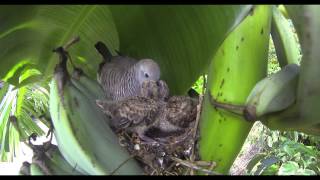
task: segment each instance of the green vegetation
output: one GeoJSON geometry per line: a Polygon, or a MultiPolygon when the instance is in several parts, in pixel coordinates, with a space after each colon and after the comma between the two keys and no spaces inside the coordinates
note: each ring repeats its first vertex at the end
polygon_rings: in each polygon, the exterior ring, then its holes
{"type": "MultiPolygon", "coordinates": [[[[242,161],[247,161],[249,160],[242,157],[247,157],[251,147],[255,145],[260,147],[253,147],[257,149],[256,154],[251,155],[247,167],[240,172],[234,172],[250,175],[256,175],[260,174],[265,175],[309,175],[320,174],[320,137],[295,131],[286,131],[282,132],[275,130],[271,130],[258,121],[252,128],[238,156],[237,160],[233,166],[233,171],[238,164],[247,163],[242,161]]],[[[275,73],[281,69],[278,61],[274,44],[271,37],[269,42],[268,63],[268,75],[275,73]]],[[[194,89],[201,95],[204,79],[201,75],[192,87],[194,89]]],[[[288,21],[291,26],[291,30],[295,33],[296,42],[298,42],[298,37],[290,19],[288,21]]]]}
{"type": "MultiPolygon", "coordinates": [[[[319,138],[312,135],[320,135],[320,53],[319,49],[320,45],[320,6],[234,5],[214,6],[198,6],[116,5],[84,5],[52,6],[44,5],[22,6],[0,6],[0,19],[6,20],[0,27],[0,141],[0,161],[9,161],[18,156],[21,143],[32,146],[31,139],[35,139],[35,134],[42,137],[46,135],[45,129],[50,128],[58,142],[56,148],[49,148],[44,144],[30,149],[41,153],[29,163],[23,163],[26,169],[32,169],[35,174],[51,174],[46,167],[40,167],[45,157],[49,157],[50,164],[68,164],[81,173],[88,174],[142,174],[134,162],[127,168],[128,163],[146,159],[148,169],[143,167],[145,174],[161,174],[194,174],[200,171],[210,174],[319,174],[319,138]],[[141,145],[154,146],[132,136],[139,131],[134,129],[131,137],[127,137],[130,155],[126,159],[122,153],[125,147],[120,147],[118,141],[123,133],[116,134],[106,123],[110,120],[96,105],[96,99],[104,99],[102,91],[96,77],[103,58],[94,45],[99,41],[105,43],[113,56],[116,52],[136,59],[151,58],[159,64],[161,71],[161,79],[167,82],[171,95],[186,95],[192,87],[200,95],[202,109],[192,103],[191,122],[196,121],[195,126],[184,127],[188,135],[188,151],[182,148],[157,146],[155,154],[143,150],[154,150],[141,145]],[[60,152],[58,163],[46,153],[50,150],[60,152]],[[169,153],[161,149],[179,150],[183,152],[179,160],[176,152],[169,153]],[[81,40],[71,47],[70,42],[79,36],[81,40]],[[49,83],[56,79],[57,89],[49,83]],[[190,148],[195,142],[199,142],[197,148],[190,148]],[[295,67],[294,71],[287,71],[287,67],[295,67]],[[200,162],[196,160],[195,151],[199,156],[200,162]],[[60,57],[51,50],[60,53],[60,57]],[[73,69],[78,69],[77,73],[73,73],[73,69]],[[85,75],[83,80],[79,74],[85,75]],[[167,165],[170,170],[162,167],[167,165]],[[167,172],[173,169],[178,171],[167,172]]],[[[131,121],[144,123],[146,119],[157,122],[158,117],[140,119],[138,115],[120,118],[120,124],[130,127],[136,123],[126,123],[129,117],[131,121]]],[[[170,141],[178,138],[170,136],[162,136],[170,141]]],[[[173,114],[180,113],[179,108],[185,107],[181,104],[173,114]]],[[[150,113],[154,114],[164,114],[166,118],[172,116],[166,113],[150,113]]],[[[173,115],[173,123],[180,117],[173,115]]],[[[147,78],[148,74],[139,72],[147,78]]],[[[145,107],[138,110],[146,111],[145,107]]],[[[123,131],[131,135],[130,131],[123,131]]]]}

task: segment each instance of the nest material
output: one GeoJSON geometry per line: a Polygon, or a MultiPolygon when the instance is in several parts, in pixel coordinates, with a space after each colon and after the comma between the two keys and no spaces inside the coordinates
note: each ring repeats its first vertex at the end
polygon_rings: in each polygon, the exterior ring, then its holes
{"type": "MultiPolygon", "coordinates": [[[[123,131],[118,133],[119,141],[120,145],[127,149],[130,154],[136,159],[144,170],[146,174],[151,175],[180,175],[188,173],[190,171],[190,167],[188,167],[178,162],[177,163],[177,159],[183,161],[189,161],[192,159],[199,160],[199,157],[197,153],[192,154],[192,149],[194,148],[197,141],[198,137],[194,138],[192,132],[196,129],[189,129],[180,136],[185,136],[184,140],[180,142],[175,142],[175,136],[166,137],[166,143],[150,144],[145,143],[141,142],[139,138],[136,134],[123,131]],[[194,158],[191,157],[194,156],[194,158]]],[[[198,152],[196,149],[194,152],[198,152]]]]}
{"type": "Polygon", "coordinates": [[[197,107],[197,116],[187,129],[185,129],[182,133],[163,136],[161,132],[157,132],[157,129],[151,129],[146,133],[160,143],[145,143],[140,140],[137,134],[123,130],[117,132],[119,138],[119,142],[122,147],[126,148],[131,155],[136,159],[143,169],[147,175],[192,175],[196,169],[203,172],[206,174],[216,174],[212,171],[208,170],[213,168],[216,164],[214,162],[210,162],[198,161],[200,160],[198,152],[199,129],[198,126],[202,101],[202,97],[201,96],[199,105],[197,107]],[[176,139],[180,139],[180,141],[176,141],[176,139]]]}

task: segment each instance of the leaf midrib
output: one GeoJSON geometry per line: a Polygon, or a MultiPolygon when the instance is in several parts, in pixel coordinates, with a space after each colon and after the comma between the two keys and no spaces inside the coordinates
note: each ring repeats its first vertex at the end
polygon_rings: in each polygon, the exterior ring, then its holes
{"type": "MultiPolygon", "coordinates": [[[[70,36],[76,31],[77,31],[82,24],[91,13],[97,6],[98,5],[93,5],[95,6],[90,5],[83,8],[79,14],[73,22],[70,27],[62,38],[59,42],[59,45],[63,46],[62,42],[63,43],[69,40],[70,36]]],[[[51,74],[52,70],[57,62],[56,59],[53,59],[53,55],[52,55],[48,63],[48,65],[44,73],[44,77],[51,77],[50,72],[51,74]]]]}

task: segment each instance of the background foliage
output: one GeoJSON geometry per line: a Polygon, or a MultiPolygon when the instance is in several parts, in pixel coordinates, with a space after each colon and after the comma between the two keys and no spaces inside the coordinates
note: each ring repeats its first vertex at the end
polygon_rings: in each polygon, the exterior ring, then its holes
{"type": "MultiPolygon", "coordinates": [[[[202,74],[207,74],[207,69],[212,58],[223,41],[251,10],[251,5],[218,6],[154,6],[150,5],[146,6],[138,5],[129,7],[125,6],[86,6],[50,6],[44,5],[22,6],[2,6],[0,8],[0,59],[0,78],[8,82],[0,82],[0,149],[1,161],[10,161],[17,153],[20,141],[25,141],[27,136],[34,132],[44,136],[44,133],[38,125],[40,123],[48,125],[48,81],[51,77],[54,67],[57,62],[57,56],[52,53],[52,49],[64,44],[76,35],[81,37],[81,41],[69,50],[76,65],[80,67],[94,79],[101,58],[94,48],[94,44],[101,40],[105,42],[114,54],[116,49],[124,54],[138,58],[150,57],[156,60],[160,65],[162,70],[162,78],[167,81],[173,94],[185,94],[191,86],[201,94],[204,80],[202,74]],[[9,117],[14,115],[19,119],[18,123],[11,121],[9,117]],[[177,12],[181,16],[176,16],[177,12]]],[[[234,168],[237,164],[245,168],[241,174],[320,174],[319,166],[320,146],[319,137],[296,132],[287,132],[271,131],[257,122],[238,157],[247,153],[250,146],[257,144],[261,145],[256,155],[246,163],[235,161],[234,168]]],[[[268,70],[268,75],[280,70],[274,46],[270,40],[268,70]]],[[[288,20],[294,32],[293,24],[288,20]]]]}

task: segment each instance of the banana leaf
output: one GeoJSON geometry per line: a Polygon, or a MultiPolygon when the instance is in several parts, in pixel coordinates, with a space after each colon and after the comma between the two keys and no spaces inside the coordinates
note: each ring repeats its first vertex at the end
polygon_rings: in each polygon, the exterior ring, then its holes
{"type": "Polygon", "coordinates": [[[269,39],[270,35],[272,13],[271,6],[267,6],[259,5],[254,8],[251,14],[247,16],[241,24],[229,34],[218,51],[211,63],[208,78],[207,92],[204,98],[203,108],[200,121],[200,155],[203,160],[211,161],[215,161],[217,165],[214,170],[223,174],[227,174],[231,166],[239,152],[254,122],[245,121],[243,117],[215,107],[211,102],[211,97],[219,102],[240,105],[244,104],[251,90],[257,82],[267,75],[267,63],[269,39]]]}
{"type": "MultiPolygon", "coordinates": [[[[241,22],[245,15],[249,13],[251,5],[197,6],[184,5],[174,6],[156,6],[146,5],[124,6],[83,5],[57,6],[36,5],[32,6],[0,6],[0,17],[6,19],[0,29],[0,56],[1,60],[0,65],[0,77],[4,77],[9,73],[11,78],[7,78],[9,82],[15,85],[22,83],[17,80],[21,74],[22,70],[33,68],[39,70],[43,75],[44,80],[51,77],[54,67],[57,62],[56,57],[52,52],[53,49],[66,43],[75,36],[80,36],[81,41],[69,50],[75,64],[81,68],[92,77],[96,77],[97,68],[102,59],[93,47],[97,41],[103,41],[110,48],[112,53],[119,49],[123,53],[138,58],[147,57],[155,59],[160,65],[163,79],[167,80],[172,93],[184,93],[206,69],[215,52],[229,32],[241,22]],[[18,68],[12,68],[23,59],[25,65],[18,68]]],[[[29,80],[32,76],[24,80],[30,83],[40,80],[37,78],[29,80]]]]}
{"type": "MultiPolygon", "coordinates": [[[[136,5],[132,6],[116,5],[111,6],[105,5],[69,5],[65,6],[53,5],[36,5],[24,6],[16,5],[14,6],[0,6],[0,19],[2,23],[0,29],[0,59],[0,77],[19,88],[35,82],[46,83],[51,77],[58,58],[52,51],[56,47],[64,45],[72,38],[79,36],[81,41],[68,49],[74,64],[84,70],[86,74],[95,79],[101,58],[94,48],[94,44],[98,41],[105,42],[113,54],[118,50],[122,53],[137,58],[153,58],[159,63],[162,73],[162,79],[166,80],[172,94],[185,94],[202,73],[206,72],[209,65],[217,50],[227,36],[251,11],[252,5],[226,5],[220,6],[208,5],[204,6],[184,5],[165,6],[147,5],[136,5]],[[32,69],[40,73],[29,73],[32,69]]],[[[29,118],[20,118],[23,125],[35,130],[29,118]]],[[[27,114],[21,112],[21,116],[27,116],[27,114]]],[[[71,69],[71,63],[67,66],[71,69]]],[[[24,109],[33,109],[29,107],[24,109]]]]}

